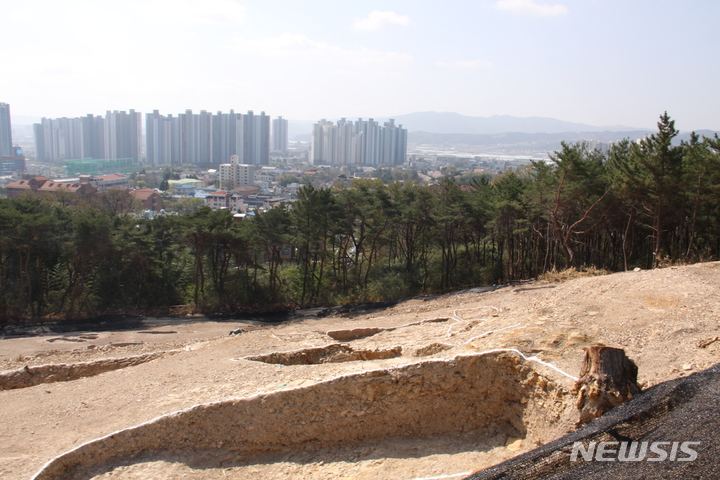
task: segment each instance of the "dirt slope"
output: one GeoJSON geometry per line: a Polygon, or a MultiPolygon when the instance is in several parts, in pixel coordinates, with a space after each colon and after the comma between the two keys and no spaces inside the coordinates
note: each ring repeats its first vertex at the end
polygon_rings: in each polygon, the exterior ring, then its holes
{"type": "MultiPolygon", "coordinates": [[[[426,300],[413,298],[390,309],[346,318],[325,318],[268,327],[209,322],[159,327],[149,332],[87,332],[75,335],[6,339],[0,341],[0,371],[22,370],[32,375],[44,374],[34,366],[89,362],[77,371],[91,371],[96,360],[168,351],[154,360],[73,380],[0,391],[0,479],[28,479],[52,458],[89,441],[194,405],[305,386],[352,373],[499,349],[515,349],[546,362],[571,375],[577,375],[582,359],[582,347],[597,343],[623,348],[639,367],[639,382],[648,386],[708,367],[720,361],[720,327],[720,263],[705,264],[577,279],[559,284],[537,284],[485,293],[463,293],[426,300]],[[247,356],[267,355],[310,348],[290,355],[297,360],[295,365],[243,360],[247,356]],[[351,349],[336,347],[324,361],[316,348],[339,343],[348,345],[351,349]],[[350,331],[361,328],[375,334],[354,339],[350,331]],[[402,354],[371,355],[371,351],[390,351],[399,346],[402,354]],[[229,330],[243,327],[247,332],[228,337],[229,330]],[[327,334],[332,331],[345,331],[337,341],[327,334]]],[[[511,431],[498,431],[491,434],[470,431],[463,434],[379,440],[357,446],[339,446],[318,451],[282,452],[225,467],[187,464],[175,458],[140,461],[97,472],[97,478],[278,478],[422,478],[458,474],[457,478],[535,447],[514,437],[511,431]]],[[[546,367],[544,373],[559,384],[569,388],[572,379],[546,367]]]]}

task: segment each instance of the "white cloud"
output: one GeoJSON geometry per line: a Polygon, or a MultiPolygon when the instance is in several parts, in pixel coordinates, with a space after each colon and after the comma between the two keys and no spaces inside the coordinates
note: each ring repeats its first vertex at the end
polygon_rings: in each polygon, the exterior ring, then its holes
{"type": "Polygon", "coordinates": [[[382,11],[374,10],[367,17],[361,18],[356,18],[353,25],[354,30],[359,31],[376,31],[389,26],[399,26],[406,27],[411,24],[411,20],[409,16],[400,14],[390,11],[382,11]]]}
{"type": "Polygon", "coordinates": [[[506,10],[518,15],[540,17],[564,15],[568,13],[568,9],[565,5],[559,4],[552,5],[546,4],[539,4],[532,0],[498,0],[495,5],[496,9],[506,10]]]}
{"type": "MultiPolygon", "coordinates": [[[[95,32],[105,32],[113,28],[125,29],[138,27],[154,29],[159,25],[168,26],[179,29],[191,26],[214,25],[238,25],[244,22],[246,16],[245,7],[230,0],[129,0],[112,4],[95,0],[70,0],[62,2],[46,0],[25,0],[6,13],[11,21],[22,24],[32,24],[33,30],[38,31],[49,27],[66,35],[76,29],[95,32]]],[[[176,34],[183,33],[176,30],[176,34]]]]}
{"type": "Polygon", "coordinates": [[[407,54],[385,51],[372,50],[363,48],[353,50],[310,39],[306,35],[291,33],[284,33],[278,36],[262,38],[237,38],[232,49],[236,52],[263,57],[279,57],[298,60],[320,64],[330,64],[338,67],[365,66],[371,65],[392,68],[410,66],[413,62],[413,57],[407,54]]]}
{"type": "Polygon", "coordinates": [[[466,69],[488,68],[492,68],[492,63],[486,60],[459,60],[454,62],[436,62],[436,66],[445,68],[466,69]]]}

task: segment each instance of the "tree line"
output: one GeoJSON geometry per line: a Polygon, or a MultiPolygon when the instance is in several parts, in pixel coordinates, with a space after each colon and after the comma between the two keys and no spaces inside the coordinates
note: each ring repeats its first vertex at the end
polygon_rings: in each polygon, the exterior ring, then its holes
{"type": "Polygon", "coordinates": [[[658,122],[658,132],[637,142],[623,141],[601,150],[582,143],[565,144],[545,162],[535,162],[527,169],[509,170],[492,178],[479,177],[466,187],[447,177],[437,185],[423,185],[411,180],[386,184],[377,179],[354,180],[350,187],[317,188],[309,184],[298,191],[296,201],[239,222],[228,212],[201,208],[192,213],[143,219],[106,194],[92,204],[27,197],[0,201],[0,315],[5,321],[33,318],[76,318],[118,313],[164,314],[170,305],[190,305],[197,312],[233,312],[305,305],[395,299],[426,292],[435,292],[535,277],[551,270],[590,266],[615,271],[717,259],[720,251],[720,139],[691,136],[689,142],[673,143],[678,131],[666,113],[658,122]]]}

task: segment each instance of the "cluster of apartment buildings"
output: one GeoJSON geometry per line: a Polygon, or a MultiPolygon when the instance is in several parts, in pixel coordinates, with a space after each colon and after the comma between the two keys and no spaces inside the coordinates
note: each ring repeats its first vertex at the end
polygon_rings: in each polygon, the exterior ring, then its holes
{"type": "MultiPolygon", "coordinates": [[[[97,175],[109,172],[133,173],[141,165],[219,165],[220,188],[231,189],[243,185],[253,185],[257,179],[254,174],[269,163],[270,151],[284,153],[288,151],[288,121],[280,117],[272,119],[262,111],[258,116],[249,110],[246,114],[202,111],[196,114],[190,110],[178,115],[162,115],[156,110],[144,116],[135,110],[123,111],[107,111],[104,116],[90,114],[74,118],[43,118],[33,128],[37,161],[44,163],[65,162],[67,176],[97,175]]],[[[363,166],[396,165],[404,163],[407,150],[407,131],[391,119],[382,125],[372,119],[352,122],[344,118],[335,123],[323,120],[313,126],[310,159],[311,164],[331,166],[363,166]]],[[[0,102],[0,175],[8,176],[25,171],[25,158],[21,149],[13,146],[9,105],[0,102]]]]}
{"type": "MultiPolygon", "coordinates": [[[[194,113],[190,110],[177,115],[162,115],[156,110],[145,116],[145,165],[219,164],[236,155],[239,164],[254,165],[268,165],[271,151],[282,153],[288,150],[288,121],[280,117],[272,119],[263,112],[256,114],[251,111],[243,114],[232,111],[212,113],[205,111],[194,113]]],[[[104,117],[91,115],[77,118],[42,119],[34,128],[37,160],[47,162],[76,159],[127,159],[137,165],[143,158],[143,125],[141,112],[107,111],[104,117]]],[[[373,119],[352,121],[343,118],[335,123],[323,119],[313,126],[310,159],[314,165],[355,166],[398,165],[405,161],[407,150],[407,131],[391,119],[382,125],[373,119]]]]}
{"type": "Polygon", "coordinates": [[[333,166],[352,165],[372,166],[383,165],[399,165],[405,161],[407,150],[407,130],[398,125],[391,119],[382,126],[372,119],[366,120],[359,119],[354,123],[343,118],[335,123],[326,120],[322,120],[313,126],[311,151],[310,158],[313,165],[329,165],[333,166]]]}
{"type": "MultiPolygon", "coordinates": [[[[195,196],[212,209],[227,209],[237,215],[252,214],[291,199],[293,194],[302,185],[292,184],[283,189],[272,186],[277,177],[289,173],[302,174],[304,172],[267,167],[270,151],[286,152],[288,141],[288,121],[280,117],[273,120],[263,112],[255,116],[251,110],[248,114],[224,113],[210,114],[206,112],[164,116],[156,111],[145,116],[146,153],[145,164],[154,165],[181,164],[219,164],[218,170],[207,170],[208,178],[199,179],[194,176],[167,182],[174,197],[195,196]],[[219,179],[219,189],[209,187],[219,179]]],[[[43,119],[34,126],[37,158],[41,161],[63,160],[72,178],[51,179],[46,176],[26,174],[23,153],[12,145],[9,105],[0,103],[0,170],[4,159],[22,159],[22,166],[13,165],[12,172],[15,179],[4,186],[8,198],[17,198],[29,193],[37,195],[65,195],[70,199],[110,190],[139,199],[144,209],[158,212],[164,209],[163,195],[159,191],[147,188],[131,189],[129,176],[143,159],[143,129],[142,114],[133,110],[106,112],[105,116],[88,115],[80,118],[43,119]],[[101,174],[108,166],[122,173],[101,174]]],[[[370,165],[393,162],[401,163],[404,159],[406,137],[403,128],[395,127],[392,120],[381,129],[374,121],[352,123],[343,120],[337,124],[347,129],[348,135],[328,142],[349,141],[355,148],[357,157],[347,156],[348,164],[370,165]],[[392,155],[402,155],[402,159],[396,161],[392,155]]],[[[318,163],[342,164],[340,158],[331,161],[318,163]]]]}
{"type": "MultiPolygon", "coordinates": [[[[280,152],[287,152],[288,132],[287,120],[279,117],[272,121],[274,132],[271,145],[271,119],[262,111],[258,116],[249,110],[247,114],[218,112],[214,114],[204,111],[196,114],[190,110],[178,115],[162,115],[156,110],[145,116],[144,126],[146,151],[145,163],[150,165],[215,164],[226,161],[233,155],[238,155],[242,164],[268,165],[271,148],[280,152]]],[[[107,111],[104,117],[90,114],[84,117],[51,119],[42,118],[40,123],[33,125],[37,160],[43,162],[76,159],[128,159],[137,165],[143,158],[143,124],[141,112],[107,111]]]]}
{"type": "MultiPolygon", "coordinates": [[[[146,139],[147,163],[151,165],[173,164],[217,164],[227,160],[233,155],[237,155],[242,163],[256,165],[268,165],[270,156],[271,144],[270,117],[263,112],[257,115],[250,111],[245,114],[236,113],[232,110],[228,113],[218,112],[214,114],[204,111],[194,115],[190,110],[176,116],[170,115],[161,115],[157,110],[146,116],[146,139]]],[[[282,152],[287,151],[287,121],[280,117],[273,120],[273,149],[282,152]]]]}
{"type": "Polygon", "coordinates": [[[42,118],[40,123],[33,126],[37,161],[48,162],[69,159],[129,159],[136,164],[142,159],[142,122],[140,112],[108,111],[104,117],[90,114],[79,118],[60,118],[56,119],[42,118]]]}

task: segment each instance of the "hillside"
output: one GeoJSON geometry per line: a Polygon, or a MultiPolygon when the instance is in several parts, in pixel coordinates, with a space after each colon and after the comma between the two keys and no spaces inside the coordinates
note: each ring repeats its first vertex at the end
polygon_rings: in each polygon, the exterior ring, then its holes
{"type": "Polygon", "coordinates": [[[349,316],[318,318],[272,326],[211,322],[198,317],[197,322],[172,323],[142,331],[95,332],[2,339],[0,370],[15,372],[3,374],[0,408],[0,439],[5,447],[0,455],[0,478],[28,479],[52,458],[91,442],[51,464],[52,469],[89,465],[74,478],[145,479],[204,478],[423,478],[445,475],[461,477],[548,442],[573,429],[576,416],[569,391],[582,363],[583,346],[600,343],[624,349],[639,367],[639,382],[645,387],[710,367],[720,359],[720,292],[720,262],[575,279],[562,283],[538,283],[483,293],[468,291],[439,297],[410,299],[388,309],[349,316]],[[63,378],[75,380],[13,388],[63,378]],[[228,332],[239,327],[246,331],[229,337],[228,332]]]}

